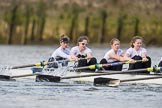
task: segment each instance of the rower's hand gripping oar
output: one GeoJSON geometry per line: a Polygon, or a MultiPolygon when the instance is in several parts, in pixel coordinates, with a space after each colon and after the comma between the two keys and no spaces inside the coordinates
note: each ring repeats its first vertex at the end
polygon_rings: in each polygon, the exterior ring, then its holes
{"type": "MultiPolygon", "coordinates": [[[[129,61],[125,61],[127,62],[117,62],[113,63],[101,64],[97,64],[88,66],[73,68],[77,70],[78,69],[99,69],[104,67],[115,66],[125,64],[131,64],[131,62],[129,61]]],[[[145,61],[139,60],[135,60],[134,64],[135,63],[142,62],[146,62],[145,61]]],[[[134,63],[132,63],[132,64],[133,64],[134,63]]]]}

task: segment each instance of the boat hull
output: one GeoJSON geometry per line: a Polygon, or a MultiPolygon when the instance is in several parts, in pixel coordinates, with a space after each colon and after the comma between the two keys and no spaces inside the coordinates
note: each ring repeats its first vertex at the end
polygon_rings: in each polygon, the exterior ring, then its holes
{"type": "MultiPolygon", "coordinates": [[[[104,78],[110,78],[124,80],[136,79],[143,78],[147,78],[152,77],[159,76],[161,75],[149,74],[138,74],[140,73],[136,74],[119,74],[103,75],[93,76],[93,74],[99,74],[101,73],[91,72],[78,72],[70,71],[66,72],[66,74],[63,74],[65,75],[61,77],[70,77],[77,76],[77,78],[62,79],[62,81],[70,81],[68,80],[82,83],[90,82],[94,82],[94,79],[97,78],[101,77],[104,78]],[[87,77],[81,77],[85,75],[90,75],[87,77]]],[[[162,78],[158,78],[154,79],[141,80],[133,81],[129,81],[123,83],[138,83],[153,84],[162,84],[162,78]]],[[[31,70],[23,70],[13,69],[11,72],[10,76],[15,76],[29,74],[33,74],[33,71],[31,70]]],[[[33,76],[21,77],[15,79],[18,80],[22,80],[20,81],[25,80],[29,80],[33,81],[33,80],[35,81],[36,76],[34,75],[33,76]]]]}
{"type": "MultiPolygon", "coordinates": [[[[72,81],[85,82],[94,82],[94,79],[97,78],[101,77],[102,78],[107,78],[118,79],[122,81],[123,80],[127,80],[138,79],[135,81],[126,81],[122,83],[138,83],[153,84],[162,84],[162,78],[148,79],[154,77],[158,77],[162,75],[148,74],[112,74],[110,75],[106,75],[96,76],[86,77],[74,78],[68,79],[72,81]],[[144,80],[139,80],[142,78],[149,78],[144,80]]],[[[78,72],[69,72],[67,75],[67,77],[72,76],[70,77],[75,76],[81,76],[88,75],[92,74],[92,75],[97,73],[78,72]]]]}

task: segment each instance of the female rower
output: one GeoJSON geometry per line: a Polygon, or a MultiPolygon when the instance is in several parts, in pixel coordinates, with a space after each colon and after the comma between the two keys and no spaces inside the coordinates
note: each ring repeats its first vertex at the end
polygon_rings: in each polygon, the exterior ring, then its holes
{"type": "MultiPolygon", "coordinates": [[[[70,54],[69,56],[70,50],[68,47],[69,41],[70,41],[69,37],[64,35],[63,33],[60,37],[60,47],[55,50],[52,54],[48,61],[49,62],[57,61],[61,61],[62,59],[62,66],[67,66],[68,65],[68,61],[70,58],[70,54]]],[[[52,67],[57,68],[58,66],[58,64],[56,63],[52,63],[54,64],[50,64],[49,63],[48,68],[52,67]]]]}
{"type": "MultiPolygon", "coordinates": [[[[100,62],[100,64],[105,64],[118,62],[123,61],[129,60],[124,58],[124,53],[122,49],[120,49],[120,42],[117,38],[113,38],[110,42],[111,46],[111,49],[105,54],[103,58],[100,62]]],[[[119,65],[113,66],[104,66],[103,68],[106,70],[114,70],[121,71],[122,70],[122,66],[124,65],[120,64],[119,65]]]]}
{"type": "Polygon", "coordinates": [[[70,54],[71,58],[75,60],[76,61],[78,61],[78,63],[77,67],[80,67],[92,65],[96,64],[97,62],[96,58],[92,56],[92,52],[90,48],[87,47],[88,43],[89,40],[87,36],[80,36],[77,41],[77,46],[73,47],[70,52],[70,54]]]}
{"type": "Polygon", "coordinates": [[[126,57],[136,60],[142,60],[142,62],[138,62],[133,64],[129,64],[129,70],[135,69],[146,68],[151,67],[151,59],[148,55],[147,57],[147,51],[146,49],[142,47],[143,42],[143,38],[139,36],[136,36],[132,38],[131,43],[131,47],[128,49],[127,50],[125,54],[125,58],[126,57]]]}

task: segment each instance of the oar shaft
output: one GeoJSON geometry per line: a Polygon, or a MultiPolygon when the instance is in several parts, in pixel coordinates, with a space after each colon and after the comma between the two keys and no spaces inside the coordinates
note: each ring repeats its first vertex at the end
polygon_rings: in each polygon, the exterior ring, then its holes
{"type": "Polygon", "coordinates": [[[105,73],[101,73],[95,74],[96,73],[92,74],[80,75],[73,76],[61,77],[61,79],[66,79],[77,78],[88,77],[95,76],[108,75],[105,73]]]}
{"type": "Polygon", "coordinates": [[[23,75],[12,76],[9,78],[15,78],[26,77],[31,76],[38,75],[40,74],[27,74],[23,75]]]}
{"type": "Polygon", "coordinates": [[[46,62],[44,61],[39,63],[33,64],[23,65],[19,66],[15,66],[10,69],[14,69],[23,68],[29,67],[38,66],[45,66],[52,63],[56,62],[57,61],[51,62],[46,62]]]}
{"type": "Polygon", "coordinates": [[[12,67],[12,69],[16,69],[21,68],[30,67],[37,66],[34,64],[30,64],[28,65],[16,66],[12,67]]]}
{"type": "Polygon", "coordinates": [[[150,68],[152,67],[148,68],[140,69],[133,70],[119,71],[113,71],[107,72],[109,71],[98,71],[98,73],[90,74],[83,75],[71,76],[63,77],[60,79],[65,79],[78,78],[85,77],[98,76],[107,75],[118,74],[122,74],[135,73],[139,73],[145,71],[150,72],[155,71],[159,71],[160,70],[161,72],[162,68],[162,67],[156,67],[150,68]],[[108,73],[103,73],[106,72],[108,73]]]}
{"type": "Polygon", "coordinates": [[[147,69],[135,69],[137,70],[132,70],[118,71],[98,71],[98,73],[103,74],[101,73],[109,75],[114,74],[125,74],[130,73],[139,72],[139,73],[143,71],[147,71],[147,69]],[[108,73],[105,73],[106,72],[108,73]]]}
{"type": "Polygon", "coordinates": [[[120,80],[120,82],[126,82],[135,81],[146,80],[157,79],[162,78],[162,76],[153,76],[155,77],[150,77],[138,78],[130,79],[120,80]]]}
{"type": "Polygon", "coordinates": [[[67,62],[65,61],[70,62],[75,61],[72,59],[65,59],[67,60],[62,60],[50,62],[47,62],[43,61],[39,63],[33,64],[24,65],[16,66],[15,66],[10,69],[14,69],[23,68],[37,66],[45,66],[52,63],[56,62],[60,63],[63,62],[67,62]]]}
{"type": "Polygon", "coordinates": [[[60,79],[65,79],[78,78],[85,77],[98,76],[106,75],[119,74],[125,74],[137,72],[145,71],[148,69],[137,69],[139,70],[135,70],[121,71],[109,71],[111,72],[105,71],[100,71],[97,73],[88,74],[84,75],[80,75],[72,76],[63,77],[60,79]],[[108,73],[103,73],[106,72],[108,73]]]}
{"type": "MultiPolygon", "coordinates": [[[[99,69],[103,67],[116,66],[124,64],[130,64],[132,63],[128,61],[126,62],[116,62],[112,63],[100,64],[96,64],[88,66],[81,67],[73,68],[76,69],[99,69]]],[[[141,60],[135,60],[135,63],[142,62],[144,61],[141,60]]]]}
{"type": "Polygon", "coordinates": [[[44,66],[48,64],[52,63],[54,62],[46,62],[44,61],[39,63],[33,64],[23,65],[19,66],[15,66],[10,69],[13,69],[24,68],[28,67],[39,66],[44,66]]]}

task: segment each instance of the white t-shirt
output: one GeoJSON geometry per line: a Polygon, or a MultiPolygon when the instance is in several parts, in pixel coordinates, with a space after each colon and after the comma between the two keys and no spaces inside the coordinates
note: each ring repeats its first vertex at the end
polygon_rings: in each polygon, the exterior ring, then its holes
{"type": "Polygon", "coordinates": [[[70,49],[72,50],[70,52],[74,53],[75,57],[76,56],[80,55],[78,54],[86,56],[88,52],[89,53],[92,53],[91,49],[87,48],[89,47],[84,48],[86,49],[80,52],[79,48],[80,47],[76,46],[70,49]]]}
{"type": "Polygon", "coordinates": [[[108,51],[104,56],[104,57],[107,61],[108,62],[113,62],[118,60],[111,58],[110,58],[109,54],[115,54],[119,56],[122,56],[120,55],[124,52],[123,51],[122,49],[118,49],[116,54],[115,51],[112,49],[108,51]]]}
{"type": "Polygon", "coordinates": [[[129,54],[131,58],[135,56],[142,56],[142,53],[147,53],[147,50],[144,48],[140,48],[137,52],[134,48],[130,47],[132,48],[127,49],[126,54],[129,54]]]}
{"type": "Polygon", "coordinates": [[[55,57],[53,58],[60,57],[70,59],[70,54],[69,56],[70,50],[71,49],[67,48],[63,49],[60,47],[58,48],[53,52],[51,57],[55,57]]]}

